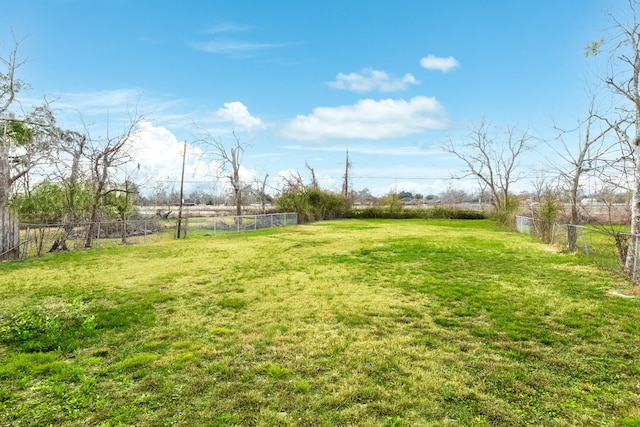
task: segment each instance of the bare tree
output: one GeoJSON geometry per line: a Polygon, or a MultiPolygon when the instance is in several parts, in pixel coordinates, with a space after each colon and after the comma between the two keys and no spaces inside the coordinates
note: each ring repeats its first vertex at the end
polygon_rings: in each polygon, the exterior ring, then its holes
{"type": "MultiPolygon", "coordinates": [[[[590,174],[594,177],[612,163],[608,156],[618,147],[617,140],[613,142],[608,141],[606,137],[614,126],[606,120],[602,120],[595,112],[595,97],[591,96],[589,107],[586,119],[579,120],[576,128],[571,130],[565,130],[553,125],[558,132],[556,140],[560,145],[550,144],[555,154],[563,163],[554,162],[560,181],[568,189],[569,205],[569,225],[580,225],[580,214],[579,191],[583,183],[583,179],[590,174]],[[577,145],[572,138],[572,143],[567,143],[566,138],[577,133],[577,145]]],[[[570,250],[576,250],[577,235],[576,228],[569,226],[568,231],[568,245],[570,250]]]]}
{"type": "Polygon", "coordinates": [[[234,203],[236,207],[236,216],[242,215],[242,197],[245,186],[240,176],[240,171],[245,149],[249,145],[241,140],[233,129],[232,134],[234,140],[232,144],[227,147],[220,138],[214,136],[208,131],[202,129],[202,136],[198,137],[198,141],[204,145],[211,147],[213,151],[212,153],[214,160],[217,164],[217,173],[226,179],[230,186],[233,196],[234,203]]]}
{"type": "Polygon", "coordinates": [[[305,161],[305,165],[309,171],[311,175],[311,182],[309,186],[310,188],[314,188],[318,189],[319,185],[315,171],[316,170],[312,167],[306,162],[305,161]]]}
{"type": "Polygon", "coordinates": [[[530,149],[530,143],[532,136],[527,132],[518,133],[514,127],[507,127],[503,135],[497,136],[493,134],[487,122],[483,120],[479,126],[473,128],[466,141],[458,145],[450,139],[444,150],[454,155],[464,162],[466,167],[462,176],[453,177],[457,179],[473,176],[486,186],[492,197],[492,204],[496,211],[501,212],[508,211],[510,187],[522,177],[518,169],[518,162],[523,154],[530,149]]]}
{"type": "Polygon", "coordinates": [[[100,210],[103,205],[105,196],[114,191],[127,192],[127,190],[113,187],[113,177],[114,173],[132,160],[129,145],[131,140],[138,128],[141,117],[136,115],[129,120],[125,126],[123,132],[115,136],[110,136],[108,129],[106,138],[93,139],[87,135],[87,146],[86,157],[89,161],[91,182],[93,195],[90,217],[90,223],[85,242],[85,247],[90,248],[97,231],[97,223],[100,218],[100,210]]]}
{"type": "Polygon", "coordinates": [[[282,193],[290,191],[294,191],[306,188],[307,186],[304,181],[299,171],[289,170],[288,175],[284,175],[279,177],[282,189],[281,190],[282,193]]]}
{"type": "Polygon", "coordinates": [[[267,180],[270,174],[266,173],[262,179],[260,179],[256,176],[255,180],[256,188],[256,194],[261,206],[261,211],[263,214],[266,213],[266,203],[269,197],[266,191],[267,189],[267,180]]]}
{"type": "MultiPolygon", "coordinates": [[[[587,55],[598,55],[603,48],[609,47],[611,56],[608,70],[603,79],[605,83],[612,93],[624,101],[619,107],[620,115],[631,125],[622,132],[622,126],[616,129],[622,143],[626,147],[625,158],[632,162],[631,178],[632,186],[632,197],[630,230],[632,234],[640,234],[640,160],[636,152],[640,146],[640,24],[637,11],[640,6],[639,0],[628,0],[628,10],[620,14],[621,19],[610,13],[612,26],[607,40],[589,43],[585,51],[587,55]]],[[[637,254],[633,251],[628,251],[625,263],[624,269],[627,274],[632,275],[637,254]]]]}

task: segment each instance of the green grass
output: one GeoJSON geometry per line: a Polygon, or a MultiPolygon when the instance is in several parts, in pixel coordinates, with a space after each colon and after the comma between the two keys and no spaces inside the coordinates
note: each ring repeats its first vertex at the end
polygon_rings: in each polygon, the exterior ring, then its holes
{"type": "Polygon", "coordinates": [[[584,257],[559,252],[524,235],[506,233],[488,221],[406,220],[348,220],[172,241],[63,254],[0,266],[0,425],[114,426],[119,425],[240,426],[417,426],[499,426],[640,425],[640,300],[613,295],[630,288],[622,279],[594,266],[584,257]]]}

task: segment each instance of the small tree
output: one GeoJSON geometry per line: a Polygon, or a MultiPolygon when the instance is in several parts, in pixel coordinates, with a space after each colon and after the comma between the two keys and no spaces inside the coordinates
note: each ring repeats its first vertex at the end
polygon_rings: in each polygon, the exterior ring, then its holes
{"type": "Polygon", "coordinates": [[[398,216],[404,209],[404,204],[403,206],[402,198],[400,194],[395,192],[391,192],[384,197],[383,203],[389,214],[391,218],[398,216]]]}
{"type": "Polygon", "coordinates": [[[539,204],[533,213],[534,215],[534,222],[538,236],[546,243],[550,243],[553,226],[557,220],[561,217],[563,210],[563,205],[554,193],[549,188],[542,196],[539,204]]]}
{"type": "Polygon", "coordinates": [[[129,181],[126,181],[117,188],[110,191],[105,195],[105,206],[112,216],[116,217],[120,223],[121,231],[121,244],[127,244],[127,221],[130,215],[135,209],[135,203],[138,196],[138,190],[136,185],[129,181]]]}
{"type": "Polygon", "coordinates": [[[116,170],[122,168],[131,161],[131,154],[129,144],[137,129],[142,117],[137,116],[129,119],[122,133],[112,137],[107,133],[107,137],[93,140],[88,136],[89,145],[86,156],[89,162],[91,171],[90,180],[93,195],[89,225],[85,242],[85,247],[92,247],[94,237],[97,231],[97,223],[100,218],[100,213],[105,201],[105,197],[116,189],[111,183],[116,170]]]}

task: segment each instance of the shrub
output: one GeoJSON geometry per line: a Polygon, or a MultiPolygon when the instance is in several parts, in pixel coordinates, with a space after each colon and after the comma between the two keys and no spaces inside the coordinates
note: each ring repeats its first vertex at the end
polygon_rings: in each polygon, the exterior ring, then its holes
{"type": "Polygon", "coordinates": [[[346,200],[343,195],[324,190],[314,187],[306,187],[302,188],[294,188],[283,193],[277,200],[277,205],[280,210],[290,212],[297,212],[299,223],[320,220],[333,219],[338,218],[343,216],[346,209],[346,200]]]}
{"type": "Polygon", "coordinates": [[[350,211],[347,216],[350,218],[371,219],[377,218],[382,219],[487,219],[486,211],[480,210],[467,209],[452,205],[442,205],[433,207],[421,208],[404,208],[392,211],[383,206],[377,207],[371,207],[363,209],[355,209],[350,211]]]}
{"type": "Polygon", "coordinates": [[[538,207],[534,212],[534,216],[537,234],[543,242],[548,243],[551,241],[551,235],[553,224],[561,217],[563,210],[563,205],[559,200],[551,195],[543,197],[538,207]]]}
{"type": "Polygon", "coordinates": [[[504,199],[505,200],[500,200],[498,204],[493,213],[493,217],[498,223],[507,228],[511,230],[515,230],[515,217],[517,212],[520,207],[520,201],[518,197],[509,193],[504,199]]]}

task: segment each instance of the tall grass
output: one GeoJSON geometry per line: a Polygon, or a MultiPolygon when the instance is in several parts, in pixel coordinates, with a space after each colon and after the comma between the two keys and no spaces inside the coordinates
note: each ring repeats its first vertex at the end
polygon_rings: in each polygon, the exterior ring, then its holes
{"type": "Polygon", "coordinates": [[[454,425],[555,426],[578,425],[636,425],[640,422],[639,301],[612,295],[611,290],[624,291],[628,285],[578,256],[553,252],[528,236],[506,233],[490,221],[408,220],[345,220],[245,233],[64,254],[20,263],[0,265],[0,425],[138,425],[221,426],[454,425]]]}

